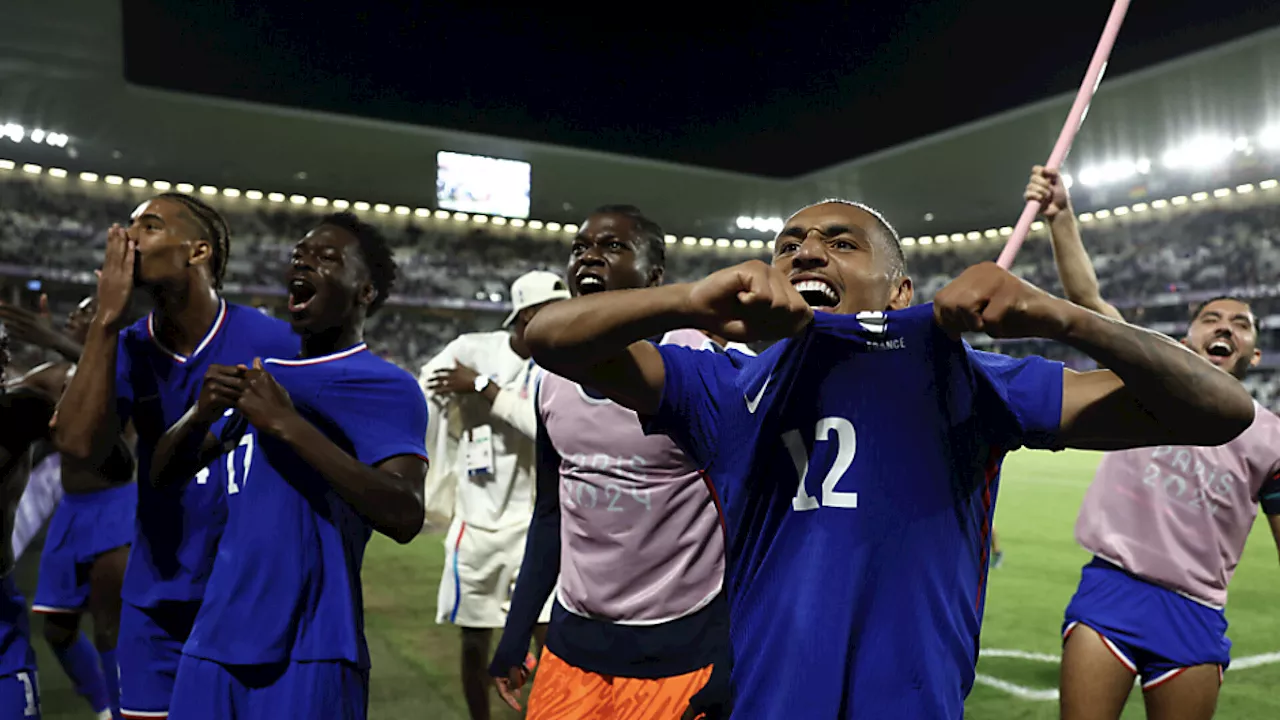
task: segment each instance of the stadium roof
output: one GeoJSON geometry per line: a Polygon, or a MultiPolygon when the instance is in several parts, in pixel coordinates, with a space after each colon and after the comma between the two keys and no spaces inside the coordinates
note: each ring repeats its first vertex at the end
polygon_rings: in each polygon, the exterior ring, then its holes
{"type": "MultiPolygon", "coordinates": [[[[0,120],[65,133],[72,138],[66,149],[0,140],[0,157],[99,173],[424,207],[434,207],[435,153],[446,150],[526,160],[533,165],[532,217],[571,223],[596,204],[634,202],[659,218],[671,233],[708,236],[763,237],[735,226],[738,216],[777,217],[823,196],[858,198],[883,210],[904,234],[974,230],[1013,222],[1029,166],[1047,155],[1071,101],[1070,93],[793,179],[770,178],[474,134],[142,88],[124,81],[120,3],[89,0],[19,0],[0,23],[0,120]]],[[[1074,150],[1068,169],[1123,156],[1159,157],[1164,150],[1206,130],[1253,138],[1266,123],[1280,119],[1280,92],[1274,68],[1280,67],[1280,30],[1269,30],[1210,50],[1104,82],[1074,150]]],[[[1087,56],[1065,63],[1082,74],[1087,56]]]]}

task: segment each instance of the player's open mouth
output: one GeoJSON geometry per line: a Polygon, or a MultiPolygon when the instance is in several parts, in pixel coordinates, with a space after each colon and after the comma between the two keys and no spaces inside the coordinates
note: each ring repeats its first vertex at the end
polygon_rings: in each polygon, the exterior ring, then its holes
{"type": "Polygon", "coordinates": [[[1227,340],[1216,340],[1206,348],[1207,354],[1212,357],[1223,358],[1227,358],[1234,354],[1235,349],[1227,340]]]}
{"type": "Polygon", "coordinates": [[[580,273],[576,278],[577,287],[579,295],[586,295],[605,291],[606,287],[604,279],[592,273],[580,273]]]}
{"type": "Polygon", "coordinates": [[[792,281],[794,287],[811,307],[822,310],[830,310],[839,305],[840,295],[833,285],[824,279],[816,278],[800,278],[792,281]]]}
{"type": "Polygon", "coordinates": [[[288,310],[295,313],[304,310],[316,296],[316,288],[312,283],[303,278],[295,277],[290,280],[288,291],[288,310]]]}

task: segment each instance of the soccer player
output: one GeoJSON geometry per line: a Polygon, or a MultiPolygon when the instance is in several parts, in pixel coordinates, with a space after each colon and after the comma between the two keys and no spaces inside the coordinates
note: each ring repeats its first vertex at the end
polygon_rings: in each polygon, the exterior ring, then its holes
{"type": "MultiPolygon", "coordinates": [[[[490,668],[503,699],[519,710],[519,690],[529,675],[524,663],[537,613],[555,589],[556,600],[526,716],[532,720],[637,717],[674,720],[687,712],[714,711],[727,699],[728,621],[723,593],[724,545],[714,500],[696,465],[667,436],[644,434],[637,414],[597,393],[594,388],[546,373],[538,389],[538,459],[536,508],[506,626],[490,668]]],[[[666,265],[663,229],[631,205],[604,206],[587,217],[573,243],[566,275],[574,296],[660,285],[666,265]]],[[[713,342],[699,331],[674,329],[659,342],[707,347],[713,342]]]]}
{"type": "MultiPolygon", "coordinates": [[[[1080,586],[1065,612],[1060,704],[1063,719],[1119,718],[1136,676],[1141,678],[1148,718],[1212,718],[1230,650],[1225,613],[1228,587],[1261,504],[1280,550],[1280,419],[1256,402],[1253,423],[1242,435],[1219,447],[1185,447],[1172,444],[1108,453],[1103,457],[1080,511],[1076,527],[1076,540],[1096,557],[1083,568],[1080,586]]],[[[1060,277],[1066,296],[1091,310],[1119,320],[1120,313],[1102,298],[1093,268],[1082,241],[1064,183],[1056,170],[1036,166],[1024,197],[1038,201],[1049,224],[1060,277]]],[[[1183,344],[1239,380],[1262,358],[1257,346],[1258,320],[1245,300],[1222,296],[1195,308],[1183,344]]]]}
{"type": "MultiPolygon", "coordinates": [[[[101,718],[118,717],[119,698],[116,653],[121,600],[120,593],[134,525],[136,498],[133,458],[129,447],[121,437],[110,460],[100,468],[68,457],[59,463],[63,499],[54,511],[40,561],[40,570],[32,610],[44,616],[44,636],[74,686],[101,718]],[[94,638],[92,644],[79,629],[82,615],[87,611],[93,618],[94,638]]],[[[44,327],[44,333],[25,332],[22,337],[47,349],[82,346],[95,305],[92,296],[81,302],[67,317],[65,335],[44,327]]],[[[47,399],[49,415],[76,365],[66,361],[37,366],[17,382],[47,399]]],[[[37,315],[25,329],[42,327],[37,315]]],[[[47,421],[41,428],[47,434],[47,421]]]]}
{"type": "MultiPolygon", "coordinates": [[[[138,206],[127,230],[115,225],[109,230],[104,263],[99,275],[96,310],[89,324],[80,361],[61,399],[54,423],[54,442],[66,458],[101,468],[124,427],[131,421],[136,429],[138,477],[149,477],[156,441],[191,406],[209,365],[247,363],[257,356],[293,357],[300,345],[287,324],[250,308],[226,302],[218,293],[229,255],[229,230],[223,217],[202,201],[179,193],[163,193],[138,206]],[[135,286],[149,294],[155,309],[133,325],[125,327],[135,286]]],[[[151,720],[166,716],[179,659],[205,590],[225,516],[225,491],[202,470],[194,482],[163,490],[139,483],[136,522],[122,593],[118,653],[122,715],[151,720]]]]}
{"type": "MultiPolygon", "coordinates": [[[[27,720],[40,720],[40,711],[35,652],[30,642],[29,625],[25,601],[9,576],[15,564],[11,543],[4,543],[0,548],[0,717],[27,720]]],[[[0,435],[0,537],[9,537],[12,533],[15,511],[26,482],[25,456],[31,443],[45,433],[53,409],[53,398],[32,387],[14,387],[0,383],[0,419],[5,429],[0,435]]],[[[9,363],[8,335],[4,324],[0,322],[0,382],[9,363]]]]}
{"type": "Polygon", "coordinates": [[[386,301],[396,275],[392,253],[381,233],[348,212],[327,216],[294,247],[288,285],[290,322],[303,341],[300,357],[255,359],[251,367],[214,365],[208,369],[196,403],[158,444],[150,480],[159,485],[188,482],[195,470],[217,460],[226,483],[228,517],[204,601],[182,656],[170,711],[173,719],[365,718],[367,711],[369,657],[365,641],[360,567],[372,529],[404,544],[412,540],[423,526],[422,488],[427,466],[423,444],[428,417],[425,401],[412,376],[369,352],[362,338],[365,319],[386,301]]]}
{"type": "MultiPolygon", "coordinates": [[[[445,544],[445,563],[438,594],[436,623],[456,624],[461,630],[461,672],[464,694],[473,720],[489,720],[491,683],[487,670],[493,629],[504,627],[511,594],[518,575],[534,504],[536,424],[534,402],[539,372],[524,343],[523,334],[528,321],[546,304],[571,296],[563,280],[552,272],[534,271],[521,276],[511,286],[513,309],[500,331],[461,334],[422,368],[419,380],[431,404],[428,444],[434,462],[428,476],[428,495],[456,496],[445,544]]],[[[541,645],[551,610],[548,600],[538,618],[537,640],[541,645]]]]}
{"type": "Polygon", "coordinates": [[[649,418],[648,427],[674,436],[713,482],[726,524],[737,718],[960,718],[973,679],[985,593],[991,522],[1002,456],[1019,447],[1104,449],[1157,444],[1216,444],[1232,440],[1253,420],[1252,402],[1239,384],[1181,346],[1160,335],[1102,317],[1035,288],[989,262],[968,269],[924,306],[910,307],[912,288],[896,233],[877,212],[848,201],[825,201],[796,212],[777,236],[773,266],[756,261],[725,269],[695,283],[577,298],[549,307],[532,322],[526,338],[542,366],[597,389],[649,418]],[[959,339],[970,330],[998,337],[1044,337],[1068,343],[1113,369],[1079,374],[1042,358],[1015,359],[974,351],[959,339]],[[643,340],[672,328],[703,327],[733,341],[782,339],[756,358],[653,344],[643,340]]]}

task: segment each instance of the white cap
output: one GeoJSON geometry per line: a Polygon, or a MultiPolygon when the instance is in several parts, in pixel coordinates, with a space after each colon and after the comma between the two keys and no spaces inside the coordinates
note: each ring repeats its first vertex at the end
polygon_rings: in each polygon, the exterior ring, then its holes
{"type": "Polygon", "coordinates": [[[523,275],[514,281],[511,288],[513,309],[502,326],[507,327],[514,322],[517,316],[522,310],[556,300],[570,299],[570,292],[564,281],[556,274],[545,271],[533,271],[523,275]]]}

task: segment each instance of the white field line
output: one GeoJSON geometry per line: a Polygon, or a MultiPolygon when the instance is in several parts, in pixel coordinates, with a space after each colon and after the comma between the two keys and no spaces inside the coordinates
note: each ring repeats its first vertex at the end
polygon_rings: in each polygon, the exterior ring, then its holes
{"type": "MultiPolygon", "coordinates": [[[[1057,689],[1040,689],[1023,686],[978,672],[975,677],[975,682],[1007,693],[1025,700],[1040,701],[1055,701],[1060,696],[1057,689]]],[[[1059,656],[1012,649],[982,649],[979,657],[1020,659],[1038,662],[1055,663],[1059,661],[1059,656]]],[[[1273,652],[1236,659],[1230,664],[1229,672],[1267,665],[1280,663],[1280,652],[1273,652]]]]}

